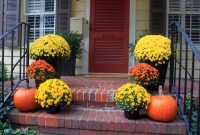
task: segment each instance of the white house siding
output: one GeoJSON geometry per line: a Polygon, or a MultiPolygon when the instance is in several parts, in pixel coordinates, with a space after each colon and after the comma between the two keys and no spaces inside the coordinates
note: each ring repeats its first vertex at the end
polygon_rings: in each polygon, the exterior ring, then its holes
{"type": "Polygon", "coordinates": [[[136,30],[136,39],[138,39],[142,36],[149,33],[150,25],[150,0],[136,0],[136,28],[135,26],[136,30]]]}
{"type": "MultiPolygon", "coordinates": [[[[11,49],[9,48],[5,48],[4,53],[5,54],[4,61],[6,67],[7,67],[10,73],[11,70],[11,49]]],[[[20,50],[17,48],[15,48],[13,52],[14,52],[13,64],[17,63],[18,59],[19,61],[20,50]]],[[[19,72],[19,64],[18,64],[15,69],[14,72],[14,77],[17,77],[19,72]]],[[[0,49],[0,57],[1,55],[0,59],[1,61],[2,57],[2,49],[0,49]]],[[[29,63],[30,61],[30,64],[33,60],[30,59],[29,63]]]]}

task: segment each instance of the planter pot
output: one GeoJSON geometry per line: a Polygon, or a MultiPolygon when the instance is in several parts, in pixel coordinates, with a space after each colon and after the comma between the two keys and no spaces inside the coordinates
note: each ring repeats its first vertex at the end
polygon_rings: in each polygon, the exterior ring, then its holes
{"type": "Polygon", "coordinates": [[[58,63],[56,64],[58,64],[60,68],[58,69],[60,69],[59,74],[62,76],[75,76],[75,72],[76,62],[76,58],[74,57],[70,57],[69,61],[68,59],[64,59],[60,61],[62,62],[58,63]]]}
{"type": "Polygon", "coordinates": [[[144,88],[148,91],[158,91],[159,85],[160,84],[150,84],[152,85],[144,86],[144,88]]]}
{"type": "Polygon", "coordinates": [[[56,78],[59,79],[60,79],[61,76],[75,76],[76,59],[75,57],[74,57],[70,57],[69,59],[65,58],[57,58],[49,60],[44,60],[53,66],[56,72],[56,78]]]}
{"type": "Polygon", "coordinates": [[[158,88],[160,84],[163,88],[164,86],[165,80],[168,67],[168,61],[164,64],[160,64],[156,66],[155,62],[145,61],[140,61],[140,63],[146,63],[157,69],[159,72],[159,80],[158,84],[154,85],[147,86],[150,88],[148,89],[153,89],[154,91],[158,91],[158,88]]]}
{"type": "Polygon", "coordinates": [[[45,82],[46,80],[41,81],[39,80],[35,80],[36,89],[38,89],[41,83],[45,82]]]}
{"type": "Polygon", "coordinates": [[[62,67],[58,64],[62,62],[62,58],[55,58],[53,59],[44,59],[47,63],[51,64],[56,72],[56,78],[59,79],[60,79],[61,76],[60,71],[60,67],[62,67]]]}
{"type": "Polygon", "coordinates": [[[141,111],[139,110],[132,110],[130,111],[124,111],[124,114],[125,118],[132,119],[134,119],[135,120],[140,118],[139,112],[141,111]]]}
{"type": "Polygon", "coordinates": [[[51,114],[55,114],[60,112],[61,107],[59,106],[49,106],[46,110],[47,113],[51,114]]]}

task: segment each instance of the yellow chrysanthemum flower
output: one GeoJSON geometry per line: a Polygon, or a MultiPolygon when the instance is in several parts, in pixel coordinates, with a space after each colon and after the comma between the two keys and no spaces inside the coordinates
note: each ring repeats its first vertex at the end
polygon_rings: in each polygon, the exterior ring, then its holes
{"type": "Polygon", "coordinates": [[[35,41],[30,47],[30,57],[34,59],[44,59],[48,57],[53,57],[51,58],[58,57],[65,57],[69,58],[71,53],[70,47],[69,45],[63,37],[57,35],[51,34],[50,34],[43,36],[36,40],[35,41]]]}
{"type": "Polygon", "coordinates": [[[148,61],[155,62],[157,64],[165,64],[168,59],[169,61],[169,58],[171,54],[171,43],[170,39],[161,35],[148,35],[143,37],[137,42],[134,52],[136,59],[143,61],[148,61]]]}
{"type": "Polygon", "coordinates": [[[50,106],[55,105],[53,106],[62,105],[66,103],[66,105],[70,105],[70,104],[72,100],[72,94],[71,90],[68,86],[67,84],[66,84],[62,81],[58,79],[50,79],[44,82],[45,83],[40,84],[39,88],[36,91],[36,96],[35,94],[36,102],[38,102],[42,107],[43,108],[48,108],[50,106]]]}
{"type": "Polygon", "coordinates": [[[149,104],[150,100],[150,95],[146,90],[146,89],[141,86],[137,84],[132,83],[128,83],[118,88],[118,89],[115,94],[114,99],[117,104],[118,108],[119,108],[126,111],[135,110],[141,109],[142,108],[146,109],[148,104],[149,104]]]}

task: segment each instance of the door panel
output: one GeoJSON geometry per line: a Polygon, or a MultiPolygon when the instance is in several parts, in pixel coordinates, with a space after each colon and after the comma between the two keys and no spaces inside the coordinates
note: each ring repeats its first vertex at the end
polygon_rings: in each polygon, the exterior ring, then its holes
{"type": "Polygon", "coordinates": [[[129,34],[128,36],[129,30],[129,0],[95,0],[91,1],[91,12],[90,35],[90,47],[89,72],[115,73],[127,73],[128,71],[128,40],[129,34]]]}

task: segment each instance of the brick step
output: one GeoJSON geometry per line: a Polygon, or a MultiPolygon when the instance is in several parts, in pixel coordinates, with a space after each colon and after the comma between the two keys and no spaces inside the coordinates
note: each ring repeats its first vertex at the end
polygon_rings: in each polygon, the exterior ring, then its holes
{"type": "Polygon", "coordinates": [[[64,134],[69,135],[103,135],[101,134],[108,135],[120,135],[125,134],[129,135],[144,134],[170,134],[168,135],[174,134],[178,135],[179,134],[185,134],[185,127],[184,122],[177,117],[173,121],[168,123],[152,121],[147,117],[145,112],[140,112],[141,118],[138,120],[129,120],[124,117],[123,111],[112,109],[88,108],[71,106],[70,108],[65,108],[58,114],[51,115],[42,110],[34,112],[20,112],[16,109],[12,109],[8,114],[8,118],[12,124],[25,127],[33,127],[37,129],[41,134],[53,134],[60,135],[64,134]]]}
{"type": "MultiPolygon", "coordinates": [[[[128,81],[127,77],[102,77],[95,76],[91,77],[83,76],[62,76],[61,79],[62,80],[67,83],[70,88],[71,88],[73,95],[73,105],[81,106],[86,107],[90,107],[107,108],[111,108],[115,107],[114,98],[114,94],[119,87],[124,84],[128,82],[128,81]]],[[[168,80],[166,80],[164,91],[164,93],[169,94],[168,89],[168,80]]],[[[30,85],[31,87],[35,87],[35,82],[34,80],[30,80],[30,85]]],[[[19,85],[25,87],[26,86],[24,81],[19,85]]],[[[154,91],[155,92],[149,92],[153,95],[159,93],[154,91]]],[[[194,96],[197,95],[199,94],[195,94],[194,96]]],[[[195,83],[195,87],[196,89],[196,85],[195,83]]]]}
{"type": "MultiPolygon", "coordinates": [[[[62,80],[66,83],[67,83],[70,88],[71,88],[73,95],[73,104],[78,106],[89,107],[97,107],[101,108],[110,107],[112,108],[115,107],[114,98],[114,94],[117,89],[122,85],[128,82],[128,79],[123,77],[119,78],[115,77],[95,77],[77,76],[62,76],[61,79],[62,80]]],[[[30,80],[30,87],[35,87],[35,82],[34,80],[30,80]]],[[[26,86],[24,81],[19,85],[22,87],[26,86]]]]}

